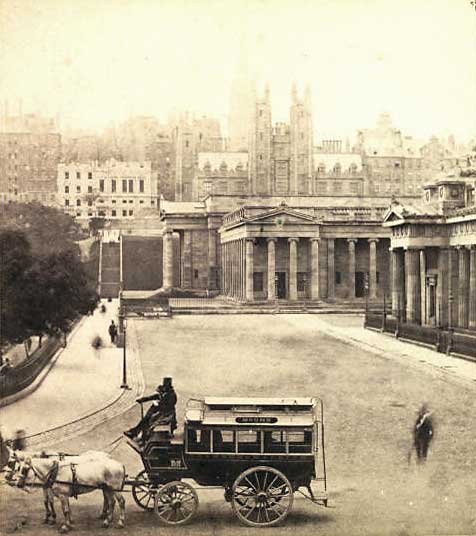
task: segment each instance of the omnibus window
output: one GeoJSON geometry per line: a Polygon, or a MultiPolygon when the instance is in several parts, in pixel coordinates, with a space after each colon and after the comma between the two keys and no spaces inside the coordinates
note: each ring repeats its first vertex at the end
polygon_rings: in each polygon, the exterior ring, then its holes
{"type": "Polygon", "coordinates": [[[309,429],[305,431],[292,431],[288,432],[287,437],[289,445],[289,453],[312,453],[312,433],[309,429]]]}
{"type": "Polygon", "coordinates": [[[238,433],[238,453],[261,453],[261,440],[259,431],[247,430],[239,430],[238,433]]]}
{"type": "Polygon", "coordinates": [[[213,430],[213,452],[234,452],[235,450],[234,431],[227,431],[213,430]]]}
{"type": "Polygon", "coordinates": [[[188,450],[191,452],[209,452],[211,444],[210,430],[192,429],[188,429],[188,450]]]}
{"type": "Polygon", "coordinates": [[[264,431],[264,453],[286,453],[286,433],[283,431],[264,431]]]}

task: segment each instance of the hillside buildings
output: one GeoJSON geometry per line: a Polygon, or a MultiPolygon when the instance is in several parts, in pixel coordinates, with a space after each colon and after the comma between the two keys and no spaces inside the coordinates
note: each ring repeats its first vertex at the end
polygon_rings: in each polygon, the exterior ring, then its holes
{"type": "Polygon", "coordinates": [[[16,201],[23,202],[37,201],[49,206],[56,203],[56,182],[57,166],[61,158],[61,137],[58,132],[56,119],[32,114],[22,114],[20,109],[18,115],[10,115],[6,103],[0,119],[0,202],[16,201]]]}
{"type": "Polygon", "coordinates": [[[156,212],[158,202],[157,181],[153,179],[151,162],[120,162],[111,160],[104,163],[74,164],[60,164],[57,169],[58,201],[65,211],[78,219],[83,220],[94,217],[102,217],[113,220],[130,219],[140,213],[144,214],[151,209],[156,212]]]}

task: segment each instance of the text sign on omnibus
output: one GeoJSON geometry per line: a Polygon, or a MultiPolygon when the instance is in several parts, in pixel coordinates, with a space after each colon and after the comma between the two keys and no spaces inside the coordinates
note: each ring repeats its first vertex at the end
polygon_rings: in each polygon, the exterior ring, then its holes
{"type": "Polygon", "coordinates": [[[276,417],[252,416],[243,416],[241,417],[236,417],[236,422],[242,424],[267,424],[276,423],[279,419],[276,417]]]}

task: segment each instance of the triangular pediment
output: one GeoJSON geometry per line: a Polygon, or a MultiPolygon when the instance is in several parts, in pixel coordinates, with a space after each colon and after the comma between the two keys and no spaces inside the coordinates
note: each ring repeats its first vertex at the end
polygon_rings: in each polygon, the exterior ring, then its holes
{"type": "Polygon", "coordinates": [[[383,220],[383,223],[394,223],[399,222],[403,223],[404,221],[404,212],[403,207],[399,206],[397,209],[394,207],[390,207],[388,211],[386,213],[383,220]]]}
{"type": "Polygon", "coordinates": [[[285,207],[278,207],[275,209],[269,210],[247,219],[247,223],[258,223],[263,224],[267,223],[276,225],[295,224],[303,224],[317,223],[316,219],[308,214],[285,207]]]}

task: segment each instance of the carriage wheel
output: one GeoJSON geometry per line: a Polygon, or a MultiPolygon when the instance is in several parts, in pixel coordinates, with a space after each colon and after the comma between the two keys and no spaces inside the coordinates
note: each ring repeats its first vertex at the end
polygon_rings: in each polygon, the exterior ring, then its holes
{"type": "Polygon", "coordinates": [[[182,525],[189,521],[196,512],[198,507],[198,497],[194,489],[189,484],[179,481],[173,481],[162,486],[155,496],[155,501],[154,506],[155,512],[161,521],[170,525],[182,525]]]}
{"type": "Polygon", "coordinates": [[[292,508],[293,500],[293,488],[285,475],[273,467],[259,466],[248,469],[239,475],[232,486],[232,506],[235,513],[241,522],[247,525],[258,527],[272,526],[284,520],[292,508]]]}
{"type": "Polygon", "coordinates": [[[136,480],[142,483],[137,483],[132,484],[132,495],[137,505],[145,510],[152,510],[154,507],[154,497],[156,493],[157,489],[153,487],[151,482],[146,471],[144,470],[137,475],[136,480]]]}

